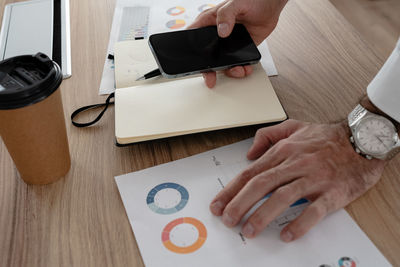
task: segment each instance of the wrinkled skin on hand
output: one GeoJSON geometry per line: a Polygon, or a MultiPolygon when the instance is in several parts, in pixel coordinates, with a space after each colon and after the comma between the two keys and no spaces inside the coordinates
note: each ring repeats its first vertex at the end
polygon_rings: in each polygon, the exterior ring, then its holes
{"type": "Polygon", "coordinates": [[[345,206],[360,196],[378,182],[385,166],[385,161],[376,159],[368,160],[355,152],[349,140],[350,133],[346,123],[330,124],[317,124],[288,120],[278,125],[260,129],[255,136],[254,142],[247,155],[248,159],[255,161],[230,182],[215,198],[210,205],[211,212],[217,216],[222,216],[223,223],[230,228],[237,225],[246,213],[260,200],[271,191],[273,195],[251,215],[243,225],[242,232],[247,238],[252,238],[258,235],[272,221],[298,199],[305,198],[311,201],[310,205],[293,221],[282,230],[281,239],[286,242],[300,238],[329,213],[345,206]]]}
{"type": "MultiPolygon", "coordinates": [[[[275,28],[278,22],[279,16],[287,0],[228,0],[221,3],[215,7],[207,10],[201,13],[193,24],[188,27],[191,28],[198,28],[213,25],[217,25],[218,33],[220,37],[226,37],[230,35],[235,23],[240,23],[244,25],[257,45],[261,43],[264,39],[268,37],[275,28]]],[[[225,71],[225,75],[235,78],[244,78],[252,73],[252,66],[238,66],[225,71]]],[[[206,84],[209,88],[213,88],[216,83],[216,72],[203,73],[206,84]]]]}

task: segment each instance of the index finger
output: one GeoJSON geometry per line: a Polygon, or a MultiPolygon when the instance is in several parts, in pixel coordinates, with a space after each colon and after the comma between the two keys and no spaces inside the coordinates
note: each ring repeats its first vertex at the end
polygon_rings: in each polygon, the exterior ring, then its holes
{"type": "Polygon", "coordinates": [[[216,196],[212,201],[210,205],[210,209],[213,214],[217,216],[221,216],[226,206],[242,189],[248,182],[261,173],[268,170],[273,168],[279,165],[284,161],[287,156],[287,151],[286,153],[277,151],[278,152],[270,151],[254,162],[239,174],[224,187],[216,196]]]}

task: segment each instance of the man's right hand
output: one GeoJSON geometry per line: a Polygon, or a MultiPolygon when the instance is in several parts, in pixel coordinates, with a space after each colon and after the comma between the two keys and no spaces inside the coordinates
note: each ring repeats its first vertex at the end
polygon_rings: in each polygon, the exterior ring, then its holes
{"type": "MultiPolygon", "coordinates": [[[[201,13],[193,24],[190,25],[189,28],[198,28],[213,25],[217,25],[218,33],[220,37],[224,38],[230,35],[236,22],[244,25],[249,32],[254,42],[258,45],[275,29],[281,12],[288,0],[226,0],[215,7],[207,10],[201,13]]],[[[234,78],[242,78],[252,73],[252,66],[239,66],[225,71],[225,74],[234,78]]],[[[214,87],[216,83],[216,72],[203,73],[207,87],[211,88],[214,87]]]]}

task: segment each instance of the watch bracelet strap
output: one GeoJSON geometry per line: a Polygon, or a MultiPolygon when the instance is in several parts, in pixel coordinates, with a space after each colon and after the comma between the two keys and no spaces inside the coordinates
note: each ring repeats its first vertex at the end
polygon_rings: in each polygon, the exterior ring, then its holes
{"type": "Polygon", "coordinates": [[[394,158],[400,151],[400,147],[398,147],[389,152],[386,158],[388,160],[390,160],[394,158]]]}
{"type": "Polygon", "coordinates": [[[349,125],[353,125],[355,123],[368,112],[364,107],[359,104],[358,104],[348,116],[348,119],[349,125]]]}

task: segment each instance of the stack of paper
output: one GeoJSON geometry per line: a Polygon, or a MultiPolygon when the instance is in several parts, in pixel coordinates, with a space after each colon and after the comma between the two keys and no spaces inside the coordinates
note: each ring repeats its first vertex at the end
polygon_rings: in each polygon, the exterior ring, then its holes
{"type": "Polygon", "coordinates": [[[209,204],[218,192],[243,169],[251,163],[246,158],[246,153],[252,143],[252,139],[184,159],[115,178],[131,225],[145,264],[149,267],[154,266],[174,267],[179,266],[243,266],[316,267],[382,267],[391,266],[357,225],[343,209],[328,216],[303,237],[290,243],[280,242],[279,233],[283,227],[301,213],[308,204],[300,200],[278,217],[255,239],[246,239],[240,233],[241,225],[231,229],[224,226],[219,217],[213,216],[209,210],[209,204]]]}

